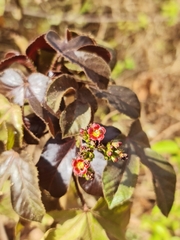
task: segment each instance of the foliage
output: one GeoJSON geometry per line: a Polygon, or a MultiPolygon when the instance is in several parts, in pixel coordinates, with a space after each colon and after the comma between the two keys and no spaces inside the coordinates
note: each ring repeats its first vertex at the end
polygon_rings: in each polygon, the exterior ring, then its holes
{"type": "Polygon", "coordinates": [[[95,39],[67,30],[63,40],[56,32],[51,31],[40,36],[27,47],[25,55],[13,52],[8,52],[0,64],[0,136],[0,187],[8,178],[11,183],[11,200],[13,208],[20,217],[32,221],[41,221],[46,211],[56,209],[56,216],[52,215],[56,228],[51,228],[44,234],[44,239],[75,239],[125,239],[125,232],[130,216],[130,201],[136,184],[139,171],[139,160],[151,170],[158,206],[164,215],[168,216],[174,200],[176,177],[173,167],[160,155],[150,149],[150,145],[147,137],[141,126],[140,119],[140,104],[136,94],[126,87],[114,85],[110,80],[111,70],[110,66],[111,55],[108,50],[96,44],[95,39]],[[99,106],[98,102],[103,98],[108,104],[120,113],[127,115],[132,121],[129,131],[126,135],[122,133],[120,127],[105,126],[100,123],[94,123],[95,114],[99,106]],[[74,192],[79,199],[82,206],[77,202],[78,209],[69,209],[57,210],[61,206],[52,206],[48,207],[51,197],[60,199],[67,194],[72,183],[74,184],[74,192]],[[40,145],[42,139],[46,136],[47,140],[37,161],[28,150],[29,145],[40,145]],[[88,198],[94,199],[95,205],[88,204],[88,198]],[[75,227],[76,232],[69,230],[72,226],[75,227]],[[61,222],[61,214],[65,216],[61,222]]]}
{"type": "MultiPolygon", "coordinates": [[[[179,216],[178,214],[180,210],[180,205],[179,201],[180,193],[179,189],[177,188],[176,194],[175,201],[170,214],[169,218],[166,218],[160,214],[159,210],[156,205],[152,211],[150,215],[146,213],[143,217],[142,215],[141,224],[141,228],[150,233],[150,239],[156,240],[157,239],[167,240],[170,239],[175,240],[180,238],[179,225],[179,216]]],[[[177,176],[179,180],[179,174],[178,170],[180,165],[180,161],[179,138],[175,138],[174,140],[163,140],[154,144],[152,148],[157,151],[157,152],[170,157],[170,161],[177,165],[177,176]]]]}

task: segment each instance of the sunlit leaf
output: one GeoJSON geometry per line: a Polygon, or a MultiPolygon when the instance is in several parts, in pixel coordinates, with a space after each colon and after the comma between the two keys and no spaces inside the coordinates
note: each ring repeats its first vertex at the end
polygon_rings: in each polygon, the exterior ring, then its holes
{"type": "Polygon", "coordinates": [[[0,142],[2,145],[2,149],[0,149],[0,153],[5,150],[7,150],[6,143],[7,145],[8,137],[8,133],[7,129],[6,124],[4,121],[1,125],[0,123],[0,142]]]}
{"type": "Polygon", "coordinates": [[[75,78],[69,75],[65,74],[64,74],[59,77],[55,79],[49,87],[47,91],[46,102],[47,104],[54,113],[56,113],[59,111],[61,102],[63,97],[71,90],[72,91],[74,90],[75,92],[78,88],[78,85],[75,78]]]}
{"type": "Polygon", "coordinates": [[[111,105],[120,112],[130,117],[135,119],[139,117],[140,115],[140,103],[135,93],[133,92],[128,88],[121,86],[117,86],[113,85],[108,87],[107,91],[103,91],[99,92],[96,93],[96,96],[100,98],[104,98],[108,100],[109,104],[111,105]]]}
{"type": "Polygon", "coordinates": [[[23,150],[20,155],[16,152],[12,150],[3,152],[0,156],[0,182],[4,182],[10,176],[11,186],[11,200],[13,208],[20,216],[26,219],[33,221],[41,221],[42,218],[45,212],[41,200],[41,196],[40,191],[38,185],[37,171],[28,153],[23,150]]]}
{"type": "Polygon", "coordinates": [[[75,140],[70,138],[63,139],[62,140],[61,135],[57,135],[55,139],[51,138],[47,142],[42,153],[39,161],[37,164],[38,169],[39,173],[40,186],[49,191],[52,196],[58,198],[64,195],[66,192],[71,179],[72,173],[72,160],[75,156],[76,155],[76,151],[75,140]]]}
{"type": "Polygon", "coordinates": [[[91,109],[88,103],[85,103],[77,99],[66,107],[64,111],[61,113],[60,120],[60,125],[62,132],[63,137],[70,137],[78,134],[81,128],[85,129],[88,125],[90,123],[91,117],[91,109]]]}
{"type": "Polygon", "coordinates": [[[23,132],[22,127],[23,123],[22,118],[22,113],[20,108],[18,105],[10,103],[4,96],[0,94],[0,125],[1,133],[0,131],[1,136],[1,140],[3,141],[6,146],[6,149],[10,149],[13,147],[21,147],[22,145],[23,132]]]}
{"type": "MultiPolygon", "coordinates": [[[[52,31],[49,31],[46,35],[46,39],[47,41],[55,50],[59,52],[70,61],[80,66],[84,71],[89,79],[96,83],[100,88],[107,88],[107,87],[109,80],[110,73],[110,69],[108,65],[102,58],[95,54],[90,53],[90,52],[79,50],[82,47],[84,47],[88,45],[94,45],[94,43],[89,37],[85,36],[78,36],[74,38],[73,38],[69,41],[63,41],[59,38],[58,34],[52,31]]],[[[95,48],[96,46],[92,47],[95,48]]]]}
{"type": "Polygon", "coordinates": [[[34,99],[40,103],[42,103],[43,102],[45,93],[50,80],[48,77],[40,73],[31,73],[27,79],[26,78],[20,71],[10,68],[4,71],[0,76],[0,87],[1,85],[0,93],[4,94],[4,95],[13,100],[13,102],[20,105],[21,107],[24,103],[24,99],[28,99],[30,103],[34,100],[34,99]]]}
{"type": "Polygon", "coordinates": [[[1,190],[0,201],[0,214],[3,215],[7,216],[9,219],[13,219],[16,223],[18,221],[19,217],[17,213],[13,210],[11,202],[10,189],[10,181],[5,181],[1,190]]]}
{"type": "Polygon", "coordinates": [[[72,240],[76,239],[89,240],[106,240],[110,239],[107,236],[105,231],[95,218],[91,212],[85,212],[81,211],[80,213],[75,216],[75,217],[68,220],[62,225],[58,227],[55,229],[50,229],[45,235],[44,240],[52,240],[50,239],[59,240],[57,239],[66,240],[72,240]]]}
{"type": "Polygon", "coordinates": [[[106,202],[103,198],[100,198],[97,203],[95,207],[92,210],[93,215],[97,220],[106,232],[109,238],[109,239],[118,240],[125,240],[125,233],[127,226],[128,222],[129,224],[130,215],[130,211],[131,203],[129,202],[128,201],[123,204],[119,206],[115,207],[111,210],[108,209],[108,206],[106,202]]]}
{"type": "Polygon", "coordinates": [[[110,209],[114,208],[114,207],[119,205],[128,200],[131,198],[136,184],[139,171],[139,162],[135,156],[131,155],[131,159],[130,157],[128,163],[124,162],[125,163],[121,162],[120,161],[115,164],[109,163],[106,167],[103,174],[103,189],[104,195],[110,209]]]}
{"type": "Polygon", "coordinates": [[[111,59],[111,55],[110,55],[109,51],[107,51],[104,47],[93,45],[88,45],[83,47],[82,47],[77,50],[82,51],[83,51],[96,54],[98,56],[103,58],[101,59],[103,59],[108,63],[109,63],[111,59]]]}

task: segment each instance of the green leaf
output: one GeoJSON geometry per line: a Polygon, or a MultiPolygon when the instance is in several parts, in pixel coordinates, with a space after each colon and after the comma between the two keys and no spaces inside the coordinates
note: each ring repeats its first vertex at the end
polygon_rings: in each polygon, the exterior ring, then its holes
{"type": "Polygon", "coordinates": [[[60,120],[60,125],[62,132],[63,137],[71,137],[79,133],[79,132],[81,128],[85,129],[90,122],[91,118],[91,108],[88,103],[85,103],[77,99],[66,107],[64,111],[61,113],[60,120]]]}
{"type": "Polygon", "coordinates": [[[1,190],[0,201],[0,214],[3,215],[7,216],[8,218],[12,219],[16,222],[17,222],[19,218],[18,214],[16,214],[12,207],[11,203],[10,188],[10,181],[5,181],[1,190]]]}
{"type": "Polygon", "coordinates": [[[28,153],[23,150],[20,155],[16,152],[12,150],[3,152],[0,156],[0,184],[2,184],[6,179],[10,177],[11,185],[11,198],[13,209],[22,217],[29,220],[34,221],[40,221],[45,213],[43,205],[41,201],[41,196],[38,184],[37,171],[28,153]]]}
{"type": "Polygon", "coordinates": [[[85,212],[81,211],[80,213],[75,216],[75,217],[70,219],[65,222],[60,226],[55,229],[50,229],[45,235],[43,239],[46,240],[53,240],[51,239],[57,240],[61,239],[62,240],[79,240],[77,239],[86,240],[106,240],[110,239],[107,236],[105,231],[95,218],[91,212],[85,212]]]}
{"type": "Polygon", "coordinates": [[[129,222],[130,217],[130,213],[131,203],[128,201],[119,206],[112,208],[114,209],[109,210],[108,206],[106,202],[103,198],[100,198],[97,203],[95,207],[92,210],[93,216],[97,219],[100,224],[105,230],[109,238],[109,239],[118,240],[125,240],[125,234],[128,222],[129,222]]]}
{"type": "Polygon", "coordinates": [[[3,146],[2,147],[0,150],[0,152],[4,152],[2,151],[7,150],[6,146],[8,139],[8,134],[5,122],[4,121],[1,125],[0,123],[0,144],[1,142],[3,146]]]}
{"type": "Polygon", "coordinates": [[[163,153],[175,154],[179,151],[179,147],[177,143],[175,141],[171,140],[165,140],[158,142],[154,144],[153,144],[152,148],[154,151],[158,151],[157,152],[162,154],[163,153]]]}
{"type": "Polygon", "coordinates": [[[23,132],[22,125],[23,125],[21,108],[18,105],[10,103],[7,99],[7,98],[0,94],[0,127],[1,133],[0,131],[1,136],[1,140],[6,144],[6,149],[10,149],[13,147],[21,147],[22,145],[23,132]]]}
{"type": "Polygon", "coordinates": [[[174,196],[176,183],[176,175],[174,170],[171,164],[167,162],[167,160],[149,148],[142,149],[140,148],[136,148],[136,151],[141,160],[141,162],[149,168],[152,173],[154,186],[157,200],[157,204],[161,211],[167,217],[170,211],[174,200],[174,196]]]}
{"type": "Polygon", "coordinates": [[[108,164],[105,169],[104,171],[103,178],[103,188],[104,196],[108,204],[108,207],[111,209],[117,206],[130,199],[132,196],[136,184],[139,171],[139,161],[135,155],[131,155],[131,156],[128,163],[124,163],[124,166],[123,166],[116,164],[108,164]]]}

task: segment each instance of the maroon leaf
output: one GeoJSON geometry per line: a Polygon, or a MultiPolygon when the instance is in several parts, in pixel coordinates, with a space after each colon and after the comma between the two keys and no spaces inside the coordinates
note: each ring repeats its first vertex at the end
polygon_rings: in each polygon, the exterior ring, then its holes
{"type": "Polygon", "coordinates": [[[45,40],[45,35],[41,35],[30,44],[26,50],[26,55],[33,61],[35,66],[36,66],[38,71],[42,73],[46,73],[50,68],[54,55],[55,57],[56,52],[45,40]]]}
{"type": "Polygon", "coordinates": [[[84,46],[78,49],[79,51],[83,51],[91,53],[101,57],[102,58],[108,63],[109,63],[111,59],[111,55],[110,55],[109,51],[104,48],[100,46],[92,45],[86,45],[88,46],[84,46]]]}
{"type": "Polygon", "coordinates": [[[83,36],[79,36],[72,39],[68,42],[64,41],[61,41],[59,37],[55,32],[51,31],[46,34],[46,39],[49,44],[57,51],[59,52],[70,61],[80,66],[85,72],[88,78],[94,82],[101,88],[106,88],[108,84],[109,80],[110,73],[110,69],[106,62],[100,57],[91,53],[83,51],[77,50],[82,47],[93,44],[93,42],[89,37],[83,36]]]}
{"type": "Polygon", "coordinates": [[[21,64],[32,71],[36,71],[36,70],[31,61],[24,55],[12,55],[10,56],[8,57],[10,58],[7,58],[4,60],[0,62],[0,71],[2,71],[10,66],[14,63],[18,63],[21,64]]]}
{"type": "Polygon", "coordinates": [[[92,163],[91,161],[91,166],[94,171],[94,179],[92,180],[87,180],[84,178],[78,178],[80,186],[84,189],[83,190],[89,194],[96,196],[101,196],[103,195],[102,184],[102,180],[103,172],[107,164],[107,162],[104,158],[103,154],[95,150],[94,152],[95,156],[93,159],[92,163]]]}
{"type": "Polygon", "coordinates": [[[61,113],[60,120],[60,126],[62,133],[63,137],[70,137],[75,135],[78,134],[81,128],[85,129],[88,125],[90,123],[91,117],[91,109],[89,104],[87,103],[82,102],[81,100],[77,99],[66,107],[64,111],[61,113]]]}
{"type": "Polygon", "coordinates": [[[103,126],[106,130],[106,131],[104,139],[102,140],[102,144],[106,145],[107,143],[114,139],[118,139],[121,133],[121,132],[118,128],[111,126],[105,126],[102,124],[99,125],[103,126]]]}
{"type": "Polygon", "coordinates": [[[46,98],[46,103],[53,113],[58,114],[58,113],[60,109],[61,102],[64,96],[73,91],[74,92],[78,89],[78,85],[75,78],[67,74],[64,74],[59,77],[58,77],[52,82],[47,91],[46,98]]]}
{"type": "Polygon", "coordinates": [[[152,174],[153,178],[153,182],[155,190],[157,201],[158,206],[162,212],[167,217],[172,206],[174,200],[174,196],[176,181],[176,177],[175,172],[171,164],[164,158],[160,155],[153,151],[148,147],[150,147],[149,142],[146,135],[143,131],[141,126],[139,120],[136,120],[132,125],[128,136],[126,140],[127,147],[129,156],[134,154],[138,156],[143,164],[149,168],[152,174]]]}
{"type": "Polygon", "coordinates": [[[58,198],[62,196],[66,193],[72,174],[72,160],[75,156],[76,155],[76,151],[75,140],[71,138],[62,139],[60,134],[53,139],[48,140],[42,153],[39,161],[37,164],[38,169],[39,173],[40,186],[50,192],[51,195],[58,198]]]}
{"type": "Polygon", "coordinates": [[[110,104],[116,109],[120,112],[130,117],[135,119],[139,117],[140,115],[140,103],[135,93],[130,90],[130,89],[125,87],[112,85],[113,86],[109,86],[107,91],[104,91],[96,93],[96,96],[100,98],[104,98],[108,100],[109,104],[110,104]]]}
{"type": "Polygon", "coordinates": [[[65,37],[67,41],[70,41],[71,39],[76,37],[80,35],[79,34],[73,31],[71,31],[67,29],[66,32],[66,33],[65,37]]]}
{"type": "Polygon", "coordinates": [[[95,113],[96,112],[98,107],[97,102],[97,101],[94,95],[91,91],[92,90],[90,90],[84,86],[82,86],[82,87],[78,89],[77,94],[78,92],[78,98],[81,99],[82,102],[85,103],[89,103],[91,107],[93,113],[95,113]]]}

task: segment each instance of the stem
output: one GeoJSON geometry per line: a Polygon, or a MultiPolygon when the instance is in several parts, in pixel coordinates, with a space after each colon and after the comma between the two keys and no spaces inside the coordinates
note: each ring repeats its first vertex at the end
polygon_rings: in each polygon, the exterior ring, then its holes
{"type": "Polygon", "coordinates": [[[78,184],[77,180],[74,174],[73,173],[73,178],[75,185],[76,190],[81,202],[82,206],[85,207],[86,205],[86,203],[84,199],[83,195],[80,190],[78,184]]]}

